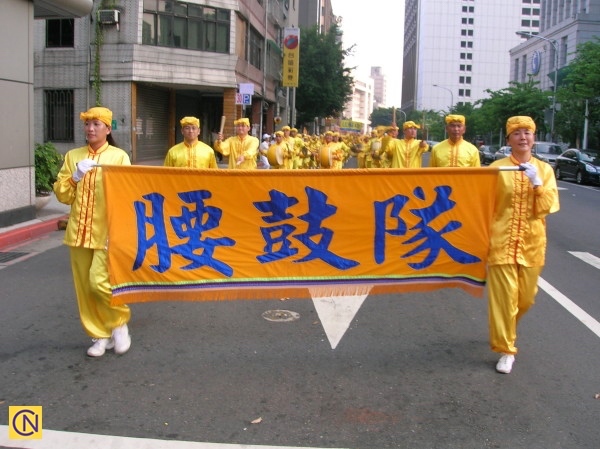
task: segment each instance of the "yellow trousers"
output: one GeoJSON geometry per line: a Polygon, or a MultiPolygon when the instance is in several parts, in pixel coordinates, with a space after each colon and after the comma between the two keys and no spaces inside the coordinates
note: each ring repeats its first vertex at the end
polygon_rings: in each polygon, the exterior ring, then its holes
{"type": "Polygon", "coordinates": [[[487,279],[488,289],[488,310],[490,341],[491,349],[496,352],[511,354],[517,354],[517,348],[515,347],[517,326],[522,317],[534,303],[537,292],[537,281],[543,267],[527,267],[512,264],[489,266],[487,279]]]}
{"type": "Polygon", "coordinates": [[[129,322],[131,314],[129,307],[125,305],[121,306],[111,306],[112,291],[109,280],[107,251],[103,250],[75,247],[69,247],[74,284],[82,326],[88,335],[93,338],[110,338],[113,329],[129,322]]]}

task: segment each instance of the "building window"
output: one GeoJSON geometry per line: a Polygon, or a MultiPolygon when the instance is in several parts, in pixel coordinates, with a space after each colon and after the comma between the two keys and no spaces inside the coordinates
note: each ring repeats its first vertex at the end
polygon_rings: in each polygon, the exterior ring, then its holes
{"type": "Polygon", "coordinates": [[[73,90],[45,90],[44,95],[45,124],[44,135],[44,141],[61,142],[74,142],[73,126],[74,120],[74,111],[73,90]]]}
{"type": "Polygon", "coordinates": [[[70,48],[74,47],[74,19],[50,19],[46,21],[46,48],[70,48]]]}
{"type": "Polygon", "coordinates": [[[247,58],[249,63],[258,69],[262,69],[262,64],[264,49],[264,40],[258,32],[257,30],[250,26],[249,37],[249,53],[247,58]]]}
{"type": "Polygon", "coordinates": [[[142,29],[142,43],[146,45],[154,45],[224,53],[229,53],[230,10],[228,10],[171,0],[144,0],[144,9],[142,29]]]}

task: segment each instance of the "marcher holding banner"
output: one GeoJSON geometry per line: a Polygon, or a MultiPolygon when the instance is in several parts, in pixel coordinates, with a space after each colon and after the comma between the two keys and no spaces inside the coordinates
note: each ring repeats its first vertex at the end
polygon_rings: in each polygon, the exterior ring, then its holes
{"type": "Polygon", "coordinates": [[[257,137],[249,135],[250,123],[248,118],[241,118],[234,121],[234,125],[236,130],[236,135],[223,140],[223,134],[221,130],[218,134],[218,138],[214,145],[214,149],[225,156],[229,156],[229,164],[228,168],[233,169],[257,169],[257,156],[260,143],[257,137]]]}
{"type": "Polygon", "coordinates": [[[174,167],[203,168],[217,169],[218,167],[213,149],[208,145],[199,141],[200,127],[200,120],[195,117],[184,117],[180,120],[181,130],[184,141],[170,148],[164,160],[164,166],[174,167]]]}
{"type": "Polygon", "coordinates": [[[54,191],[58,200],[71,206],[70,214],[64,240],[70,248],[71,265],[82,326],[95,343],[86,351],[89,356],[96,357],[102,356],[106,349],[114,349],[117,354],[123,354],[129,349],[131,342],[127,325],[130,319],[130,308],[125,305],[111,305],[112,293],[109,279],[107,249],[108,231],[105,196],[101,169],[96,165],[131,165],[127,152],[117,148],[111,134],[112,112],[105,107],[95,107],[79,114],[83,124],[88,145],[68,151],[54,186],[54,191]]]}
{"type": "Polygon", "coordinates": [[[537,290],[537,281],[545,262],[546,238],[545,216],[560,209],[556,182],[552,167],[532,156],[531,150],[534,143],[536,126],[533,120],[526,116],[516,116],[508,119],[506,124],[507,142],[512,148],[511,156],[492,163],[492,167],[512,167],[520,165],[525,171],[499,171],[494,214],[491,230],[487,282],[488,286],[490,343],[492,350],[502,354],[496,366],[498,372],[510,374],[517,350],[515,344],[517,336],[517,326],[521,318],[534,303],[537,290]]]}
{"type": "Polygon", "coordinates": [[[478,149],[472,144],[462,139],[466,131],[466,118],[462,115],[458,115],[452,114],[445,117],[446,129],[448,138],[434,146],[431,151],[430,164],[431,167],[480,167],[480,158],[478,149]]]}

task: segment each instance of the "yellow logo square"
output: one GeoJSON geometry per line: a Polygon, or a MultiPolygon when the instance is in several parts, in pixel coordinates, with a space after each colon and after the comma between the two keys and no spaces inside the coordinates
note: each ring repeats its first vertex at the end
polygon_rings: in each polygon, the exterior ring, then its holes
{"type": "Polygon", "coordinates": [[[9,439],[42,439],[42,406],[9,406],[9,439]]]}

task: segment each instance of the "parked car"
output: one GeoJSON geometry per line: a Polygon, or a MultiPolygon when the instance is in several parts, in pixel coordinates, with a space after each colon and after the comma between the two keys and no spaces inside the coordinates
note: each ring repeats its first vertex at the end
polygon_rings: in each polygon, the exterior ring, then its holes
{"type": "Polygon", "coordinates": [[[556,158],[555,174],[557,179],[561,179],[567,177],[575,178],[576,182],[580,184],[585,183],[593,183],[600,184],[600,150],[587,150],[569,149],[556,158]]]}
{"type": "Polygon", "coordinates": [[[498,151],[494,153],[494,160],[498,160],[510,156],[511,152],[511,147],[509,146],[502,146],[498,151]]]}
{"type": "Polygon", "coordinates": [[[479,151],[480,161],[482,165],[487,164],[489,164],[495,160],[494,157],[495,152],[497,151],[497,147],[492,146],[488,145],[482,145],[479,147],[479,151]]]}
{"type": "Polygon", "coordinates": [[[532,154],[536,157],[548,163],[552,166],[555,167],[556,158],[563,153],[564,149],[558,144],[550,142],[535,142],[532,150],[532,154]]]}

